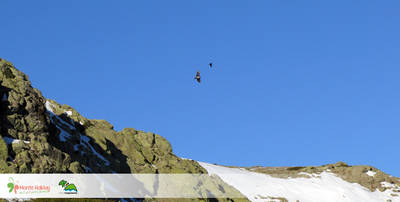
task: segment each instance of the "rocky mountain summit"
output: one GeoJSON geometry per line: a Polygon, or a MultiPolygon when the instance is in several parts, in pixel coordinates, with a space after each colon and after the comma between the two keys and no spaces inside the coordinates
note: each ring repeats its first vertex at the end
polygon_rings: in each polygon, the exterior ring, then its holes
{"type": "MultiPolygon", "coordinates": [[[[156,174],[171,173],[175,174],[186,173],[207,174],[206,170],[195,161],[180,158],[175,155],[169,142],[159,135],[149,132],[139,131],[132,128],[126,128],[121,131],[115,131],[110,123],[104,120],[96,120],[86,119],[70,106],[66,105],[61,105],[54,101],[43,97],[40,91],[32,87],[27,75],[19,71],[8,61],[0,59],[0,173],[143,173],[156,174]]],[[[225,190],[234,189],[225,184],[225,190]]],[[[219,199],[219,201],[232,201],[232,199],[219,199]]],[[[207,194],[207,190],[198,190],[202,193],[207,194]]],[[[193,199],[204,201],[210,201],[207,199],[193,199]]],[[[146,199],[146,201],[153,201],[153,199],[146,199]]],[[[236,199],[235,201],[248,200],[236,199]]]]}
{"type": "MultiPolygon", "coordinates": [[[[180,158],[173,153],[170,143],[164,138],[157,134],[126,128],[120,131],[115,131],[110,123],[104,120],[87,119],[71,107],[43,97],[40,91],[32,87],[27,75],[16,69],[13,64],[0,58],[0,173],[154,173],[187,173],[212,174],[220,177],[225,190],[234,189],[244,195],[242,199],[145,199],[147,201],[278,201],[350,201],[355,198],[364,198],[368,201],[400,201],[400,179],[389,175],[371,166],[350,166],[342,162],[322,166],[294,167],[255,167],[243,168],[212,165],[191,160],[180,158]],[[238,179],[229,178],[224,172],[238,174],[238,179]],[[312,193],[319,192],[328,194],[313,196],[298,190],[312,193]],[[331,200],[323,197],[337,197],[331,200]],[[347,188],[352,192],[346,192],[347,188]]],[[[198,191],[206,193],[207,189],[198,191]]]]}
{"type": "Polygon", "coordinates": [[[115,172],[120,173],[207,173],[196,161],[182,159],[173,154],[171,146],[167,140],[154,133],[139,131],[129,127],[116,133],[111,124],[104,120],[90,120],[85,118],[70,106],[59,104],[43,97],[40,91],[32,87],[26,75],[19,71],[9,62],[2,59],[0,63],[0,133],[2,137],[0,141],[0,172],[27,173],[109,173],[115,172]]]}

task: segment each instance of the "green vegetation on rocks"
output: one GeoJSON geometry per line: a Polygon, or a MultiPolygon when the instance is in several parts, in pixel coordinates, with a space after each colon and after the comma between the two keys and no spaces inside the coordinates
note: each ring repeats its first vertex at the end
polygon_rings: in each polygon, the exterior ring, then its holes
{"type": "Polygon", "coordinates": [[[33,88],[27,76],[18,70],[9,62],[5,60],[0,60],[0,96],[7,99],[0,102],[1,111],[0,118],[0,133],[2,137],[18,140],[21,142],[11,144],[7,147],[4,141],[0,141],[0,148],[2,152],[0,157],[1,167],[4,172],[8,169],[7,163],[14,168],[13,172],[62,173],[96,172],[149,173],[207,173],[204,169],[194,161],[180,159],[172,153],[172,148],[168,141],[156,134],[140,131],[130,128],[118,132],[114,130],[112,125],[104,120],[89,120],[82,116],[78,112],[68,105],[61,105],[52,100],[45,99],[38,90],[33,88]]]}
{"type": "MultiPolygon", "coordinates": [[[[110,123],[104,120],[98,120],[88,119],[82,116],[78,112],[68,105],[61,105],[54,101],[43,97],[40,91],[32,87],[28,77],[17,69],[8,61],[0,59],[0,173],[114,173],[208,173],[195,161],[178,158],[173,152],[170,143],[164,138],[159,135],[149,132],[139,131],[132,128],[127,128],[117,132],[110,123]],[[14,140],[7,145],[3,139],[14,140]]],[[[209,201],[209,199],[182,199],[186,201],[209,201]]],[[[206,194],[207,190],[199,190],[199,193],[206,194]]],[[[234,201],[230,199],[219,199],[219,201],[234,201]]],[[[245,199],[235,199],[235,201],[248,201],[245,199]]],[[[225,190],[233,189],[226,185],[225,190]]],[[[145,201],[154,201],[151,198],[145,201]]],[[[76,201],[86,201],[80,199],[76,201]]],[[[163,199],[153,199],[158,201],[163,199]]]]}
{"type": "Polygon", "coordinates": [[[2,139],[0,139],[0,173],[7,173],[11,172],[11,170],[8,166],[6,160],[8,156],[7,146],[4,140],[2,139]]]}

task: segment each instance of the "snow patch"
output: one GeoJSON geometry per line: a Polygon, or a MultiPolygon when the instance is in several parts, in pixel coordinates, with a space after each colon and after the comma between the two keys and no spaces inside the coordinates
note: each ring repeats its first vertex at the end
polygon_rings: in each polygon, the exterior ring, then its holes
{"type": "Polygon", "coordinates": [[[48,101],[46,101],[45,106],[46,110],[52,113],[54,113],[52,109],[52,105],[54,105],[48,101]]]}
{"type": "Polygon", "coordinates": [[[110,164],[110,162],[104,157],[95,150],[89,142],[91,140],[86,136],[81,135],[81,139],[85,144],[86,145],[92,150],[92,152],[102,160],[104,161],[106,166],[109,166],[110,164]]]}
{"type": "Polygon", "coordinates": [[[367,171],[366,174],[372,177],[377,173],[373,171],[367,171]]]}
{"type": "MultiPolygon", "coordinates": [[[[60,131],[59,137],[61,142],[65,142],[68,140],[67,139],[71,138],[71,134],[70,134],[64,130],[53,121],[53,119],[57,119],[58,121],[64,125],[68,126],[71,130],[76,130],[76,128],[69,123],[66,122],[57,116],[53,111],[53,104],[48,101],[46,101],[45,106],[50,115],[52,123],[54,123],[56,126],[60,131]]],[[[106,166],[110,166],[110,162],[107,159],[97,152],[89,142],[90,140],[88,137],[80,134],[80,138],[81,140],[80,144],[78,144],[74,145],[74,150],[78,152],[79,146],[80,145],[84,145],[90,148],[91,151],[102,160],[103,160],[106,166]]],[[[72,115],[72,111],[66,111],[64,112],[68,115],[72,115]]],[[[84,123],[80,122],[82,126],[83,124],[84,123]]]]}
{"type": "Polygon", "coordinates": [[[70,129],[71,130],[75,130],[76,128],[69,123],[66,122],[57,116],[55,115],[52,117],[54,117],[60,122],[64,125],[68,126],[70,129]]]}
{"type": "Polygon", "coordinates": [[[382,187],[389,188],[396,188],[396,185],[385,181],[386,182],[381,182],[382,187]]]}
{"type": "Polygon", "coordinates": [[[51,122],[55,124],[56,125],[58,124],[54,123],[54,118],[62,124],[68,127],[69,127],[70,130],[75,130],[75,127],[73,126],[69,123],[68,123],[59,117],[55,114],[54,113],[52,108],[53,104],[48,101],[46,101],[45,106],[47,110],[50,115],[51,122]]]}
{"type": "Polygon", "coordinates": [[[55,123],[53,119],[56,119],[64,125],[68,126],[71,130],[75,130],[75,127],[71,126],[71,125],[60,118],[55,114],[54,114],[52,106],[53,107],[54,107],[53,104],[46,100],[45,107],[48,112],[49,113],[51,122],[60,130],[59,138],[61,142],[66,142],[67,140],[67,139],[71,138],[72,135],[67,132],[61,127],[55,123]]]}
{"type": "Polygon", "coordinates": [[[198,162],[198,163],[207,170],[209,174],[214,174],[218,176],[224,181],[238,190],[251,201],[258,202],[265,201],[265,199],[260,198],[260,196],[271,197],[275,198],[280,197],[287,199],[289,201],[297,201],[318,202],[322,201],[327,202],[344,202],[357,201],[370,202],[391,200],[393,202],[400,202],[400,197],[390,195],[394,192],[390,190],[385,190],[383,193],[378,190],[372,192],[359,184],[355,183],[350,183],[344,180],[332,173],[328,172],[319,173],[320,177],[302,178],[289,178],[285,179],[281,178],[276,178],[266,174],[258,173],[235,168],[231,168],[209,164],[208,163],[198,162]]]}
{"type": "Polygon", "coordinates": [[[320,177],[320,175],[315,173],[300,172],[299,171],[298,175],[305,175],[309,177],[320,177]]]}
{"type": "MultiPolygon", "coordinates": [[[[12,138],[8,137],[3,137],[3,141],[4,140],[6,144],[17,144],[21,142],[22,140],[12,138]]],[[[28,144],[31,142],[29,141],[22,141],[26,144],[28,144]]]]}

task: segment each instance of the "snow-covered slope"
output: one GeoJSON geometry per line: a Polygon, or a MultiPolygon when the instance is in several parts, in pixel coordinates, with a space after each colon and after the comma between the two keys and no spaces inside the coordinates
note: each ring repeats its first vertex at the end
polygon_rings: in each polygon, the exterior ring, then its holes
{"type": "Polygon", "coordinates": [[[350,183],[330,172],[323,172],[320,174],[313,174],[308,178],[278,178],[265,174],[253,172],[247,170],[243,168],[231,168],[199,162],[210,174],[216,174],[228,184],[234,187],[238,190],[250,200],[258,202],[265,201],[285,201],[285,199],[289,201],[310,202],[389,202],[400,202],[400,197],[392,189],[388,189],[383,192],[377,190],[373,192],[357,183],[350,183]]]}

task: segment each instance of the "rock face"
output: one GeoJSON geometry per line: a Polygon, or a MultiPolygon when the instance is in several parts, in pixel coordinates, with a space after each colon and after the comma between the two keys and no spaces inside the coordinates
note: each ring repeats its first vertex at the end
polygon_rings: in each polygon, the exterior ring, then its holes
{"type": "Polygon", "coordinates": [[[41,94],[37,89],[32,88],[30,83],[26,75],[14,68],[12,64],[4,60],[0,60],[0,92],[1,96],[0,105],[0,134],[4,138],[0,139],[0,144],[2,149],[1,168],[1,172],[16,172],[20,173],[33,172],[37,172],[41,173],[48,172],[67,172],[71,160],[69,156],[56,148],[51,146],[48,140],[53,130],[49,119],[45,112],[46,112],[44,104],[45,100],[41,94]],[[10,144],[9,148],[4,147],[6,139],[11,140],[24,140],[30,143],[27,144],[22,141],[16,143],[6,142],[10,144]]]}
{"type": "Polygon", "coordinates": [[[119,132],[114,131],[111,124],[103,120],[90,120],[85,118],[70,106],[59,104],[42,96],[40,91],[32,87],[26,75],[19,71],[9,62],[2,59],[0,63],[0,135],[0,172],[5,173],[11,172],[20,173],[109,173],[113,172],[122,173],[207,173],[196,161],[180,159],[173,154],[171,146],[167,140],[157,134],[140,131],[130,128],[124,129],[119,132]]]}

